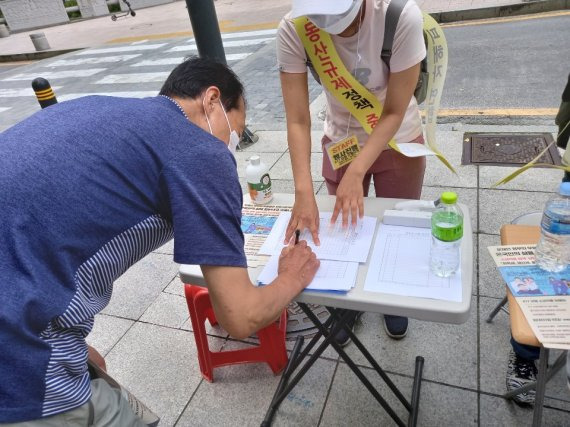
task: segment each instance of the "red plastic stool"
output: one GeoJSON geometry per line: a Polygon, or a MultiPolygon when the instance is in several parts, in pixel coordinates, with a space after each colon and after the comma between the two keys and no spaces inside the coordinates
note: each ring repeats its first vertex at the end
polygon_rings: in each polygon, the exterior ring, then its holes
{"type": "Polygon", "coordinates": [[[200,369],[203,377],[210,382],[213,382],[213,368],[226,365],[244,363],[267,362],[275,374],[281,372],[286,366],[288,359],[285,344],[285,340],[287,320],[287,311],[285,308],[278,321],[256,332],[261,344],[255,347],[230,351],[211,352],[209,348],[205,327],[205,322],[207,318],[212,326],[216,325],[217,321],[213,310],[207,289],[199,286],[185,284],[185,293],[196,343],[200,369]]]}

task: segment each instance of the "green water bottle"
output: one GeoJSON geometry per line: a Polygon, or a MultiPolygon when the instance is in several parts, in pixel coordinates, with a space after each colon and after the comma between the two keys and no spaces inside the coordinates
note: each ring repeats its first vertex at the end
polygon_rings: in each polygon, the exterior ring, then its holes
{"type": "Polygon", "coordinates": [[[459,268],[460,264],[460,251],[461,241],[463,234],[463,214],[460,208],[457,204],[457,194],[453,192],[444,192],[441,196],[441,202],[433,213],[431,221],[432,242],[430,256],[430,268],[433,273],[440,277],[448,277],[455,273],[459,268]]]}

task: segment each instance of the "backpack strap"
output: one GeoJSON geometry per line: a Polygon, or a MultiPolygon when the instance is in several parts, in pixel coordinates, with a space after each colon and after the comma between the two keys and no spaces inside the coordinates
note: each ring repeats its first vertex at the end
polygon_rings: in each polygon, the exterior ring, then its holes
{"type": "Polygon", "coordinates": [[[381,54],[381,58],[390,70],[390,59],[392,55],[392,49],[397,25],[401,14],[408,0],[391,0],[386,12],[384,36],[383,44],[381,54]]]}

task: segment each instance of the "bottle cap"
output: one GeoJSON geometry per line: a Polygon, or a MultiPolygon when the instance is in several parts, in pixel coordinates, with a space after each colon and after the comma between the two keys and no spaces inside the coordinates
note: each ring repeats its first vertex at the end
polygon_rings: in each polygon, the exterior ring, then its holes
{"type": "Polygon", "coordinates": [[[441,201],[445,204],[452,204],[456,203],[457,199],[457,194],[454,192],[443,192],[441,196],[441,201]]]}
{"type": "Polygon", "coordinates": [[[570,196],[570,182],[562,182],[560,185],[559,189],[559,193],[562,195],[566,196],[570,196]]]}
{"type": "Polygon", "coordinates": [[[260,163],[260,156],[256,155],[249,157],[250,164],[255,165],[259,165],[260,163]]]}

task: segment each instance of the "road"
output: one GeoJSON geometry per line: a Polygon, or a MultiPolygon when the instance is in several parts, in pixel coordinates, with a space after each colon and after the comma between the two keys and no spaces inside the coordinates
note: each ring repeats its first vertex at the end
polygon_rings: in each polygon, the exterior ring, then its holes
{"type": "Polygon", "coordinates": [[[484,23],[464,23],[446,26],[445,31],[449,49],[449,60],[447,80],[441,107],[445,109],[522,109],[529,110],[545,108],[558,108],[561,94],[570,72],[570,47],[567,42],[570,37],[570,11],[550,14],[546,17],[532,15],[525,17],[489,20],[484,23]]]}
{"type": "MultiPolygon", "coordinates": [[[[561,93],[570,70],[570,49],[562,42],[570,27],[570,11],[542,15],[453,24],[444,27],[449,47],[449,64],[447,80],[442,100],[442,120],[453,121],[471,121],[483,112],[487,120],[504,121],[507,115],[542,116],[550,121],[559,105],[561,93]]],[[[33,77],[42,76],[50,80],[60,101],[94,93],[111,95],[140,97],[156,94],[171,69],[187,55],[198,53],[191,37],[154,40],[143,40],[94,48],[36,62],[12,69],[0,68],[0,129],[6,128],[28,116],[39,108],[29,85],[33,77]]],[[[248,122],[260,124],[285,122],[275,58],[275,29],[260,29],[238,33],[224,33],[223,40],[228,60],[244,82],[248,96],[248,122]]],[[[317,97],[321,90],[315,83],[311,83],[311,100],[317,97]]]]}

